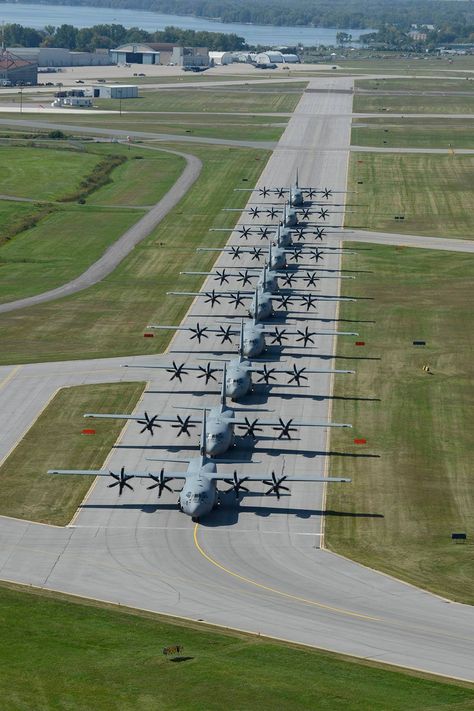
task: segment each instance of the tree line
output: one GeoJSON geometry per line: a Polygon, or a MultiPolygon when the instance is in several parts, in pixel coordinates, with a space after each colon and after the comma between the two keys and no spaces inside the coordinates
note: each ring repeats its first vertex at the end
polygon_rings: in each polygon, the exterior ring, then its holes
{"type": "Polygon", "coordinates": [[[5,45],[11,48],[18,47],[59,47],[77,51],[88,51],[92,52],[99,48],[111,49],[123,44],[143,42],[147,43],[168,42],[181,46],[203,46],[215,51],[228,51],[246,49],[245,39],[234,34],[187,30],[170,26],[161,31],[150,33],[138,28],[125,29],[121,24],[100,24],[92,27],[79,29],[69,24],[64,24],[58,27],[49,25],[40,31],[14,23],[5,25],[3,29],[5,45]]]}
{"type": "MultiPolygon", "coordinates": [[[[431,24],[438,26],[450,24],[454,26],[472,23],[474,12],[473,3],[465,0],[377,0],[321,0],[237,0],[94,0],[94,5],[102,7],[136,9],[172,14],[187,15],[219,20],[225,22],[249,23],[269,25],[281,25],[328,27],[340,29],[350,28],[359,29],[375,29],[388,25],[396,26],[403,30],[409,28],[411,24],[431,24]]],[[[68,5],[89,5],[91,0],[48,0],[49,3],[68,5]]]]}

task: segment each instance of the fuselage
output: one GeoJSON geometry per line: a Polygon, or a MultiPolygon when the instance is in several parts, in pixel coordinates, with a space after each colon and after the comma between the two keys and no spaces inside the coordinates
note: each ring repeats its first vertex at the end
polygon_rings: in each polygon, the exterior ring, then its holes
{"type": "Polygon", "coordinates": [[[262,354],[266,347],[264,331],[260,325],[255,323],[252,321],[248,321],[244,323],[242,345],[242,355],[247,358],[255,358],[262,354]]]}
{"type": "Polygon", "coordinates": [[[272,247],[271,256],[269,260],[269,265],[271,269],[281,269],[285,268],[287,263],[286,260],[286,255],[284,250],[280,247],[272,247]]]}
{"type": "Polygon", "coordinates": [[[290,188],[290,206],[300,207],[304,205],[304,197],[302,192],[297,185],[290,188]]]}
{"type": "Polygon", "coordinates": [[[288,209],[284,218],[284,226],[287,227],[296,227],[298,223],[298,218],[296,210],[292,209],[288,209]]]}
{"type": "Polygon", "coordinates": [[[250,316],[254,317],[257,321],[264,320],[270,317],[273,312],[273,308],[271,296],[268,292],[257,289],[258,295],[258,309],[255,308],[256,304],[256,296],[253,297],[249,308],[249,312],[250,316]]]}
{"type": "Polygon", "coordinates": [[[278,277],[276,273],[271,270],[266,270],[266,273],[261,273],[258,279],[257,286],[260,290],[263,290],[272,294],[277,293],[279,289],[278,281],[278,277]]]}
{"type": "Polygon", "coordinates": [[[182,512],[194,518],[198,518],[210,512],[217,502],[218,495],[215,481],[212,476],[216,474],[216,466],[214,462],[204,461],[199,456],[189,462],[185,482],[179,497],[179,506],[182,512]]]}
{"type": "Polygon", "coordinates": [[[290,247],[292,244],[292,239],[291,230],[285,227],[280,227],[279,232],[276,233],[274,239],[272,243],[278,247],[290,247]]]}
{"type": "Polygon", "coordinates": [[[205,451],[208,456],[214,457],[224,453],[234,444],[234,427],[233,423],[234,415],[233,411],[221,405],[211,409],[207,417],[206,426],[205,451]]]}
{"type": "Polygon", "coordinates": [[[247,361],[242,361],[239,359],[234,359],[228,363],[226,373],[226,394],[233,400],[235,400],[246,395],[250,391],[252,386],[251,373],[248,369],[250,365],[247,361]]]}

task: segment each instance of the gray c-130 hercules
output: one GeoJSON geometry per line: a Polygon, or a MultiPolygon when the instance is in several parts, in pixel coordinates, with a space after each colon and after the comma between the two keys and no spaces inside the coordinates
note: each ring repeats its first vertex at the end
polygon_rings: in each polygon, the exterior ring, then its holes
{"type": "MultiPolygon", "coordinates": [[[[296,482],[333,483],[350,483],[351,479],[343,477],[334,477],[311,476],[299,477],[294,475],[277,477],[274,472],[270,474],[241,476],[235,470],[232,475],[218,473],[216,462],[207,457],[205,447],[207,436],[206,412],[203,411],[199,456],[188,459],[170,460],[151,459],[148,461],[156,461],[180,463],[187,463],[187,472],[165,472],[163,467],[160,472],[138,471],[127,471],[122,466],[118,474],[108,470],[84,470],[54,469],[48,470],[48,474],[69,475],[83,475],[109,477],[113,479],[108,488],[118,487],[119,497],[125,488],[133,491],[133,487],[129,482],[133,479],[149,480],[151,484],[146,489],[157,489],[159,499],[165,490],[172,492],[169,483],[174,480],[183,480],[183,487],[179,493],[178,508],[195,521],[212,511],[219,504],[218,482],[223,482],[231,486],[225,493],[234,491],[237,500],[241,494],[249,491],[244,483],[251,482],[261,482],[270,487],[264,495],[275,495],[279,499],[282,491],[289,491],[286,483],[296,482]]],[[[241,463],[229,461],[227,463],[241,463]]]]}
{"type": "MultiPolygon", "coordinates": [[[[202,445],[207,456],[214,457],[222,455],[230,449],[235,443],[235,428],[243,430],[243,436],[249,436],[256,440],[257,434],[264,427],[268,427],[279,433],[276,438],[292,440],[292,432],[296,432],[299,427],[348,428],[353,426],[346,423],[321,422],[297,420],[293,418],[285,421],[281,418],[277,420],[265,420],[258,417],[251,421],[246,417],[236,416],[236,410],[228,407],[226,399],[226,366],[224,362],[224,374],[222,384],[221,396],[219,405],[207,409],[208,411],[206,435],[202,445]]],[[[145,411],[143,415],[136,415],[117,413],[86,413],[83,417],[98,419],[111,419],[132,420],[143,426],[141,433],[147,431],[153,436],[155,428],[159,428],[162,422],[171,423],[173,428],[178,429],[177,436],[184,434],[190,436],[190,430],[200,423],[202,418],[189,415],[182,418],[178,415],[173,417],[163,416],[159,414],[150,416],[145,411]]],[[[185,411],[196,410],[202,413],[202,408],[184,407],[185,411]]],[[[245,412],[249,413],[252,411],[246,408],[245,412]]]]}
{"type": "Polygon", "coordinates": [[[305,204],[305,196],[311,200],[319,194],[327,200],[334,194],[346,193],[350,191],[335,190],[328,188],[304,187],[299,185],[299,176],[297,168],[295,182],[287,188],[283,187],[279,188],[270,188],[265,186],[254,188],[235,188],[236,191],[258,192],[261,197],[265,198],[269,195],[275,194],[280,198],[287,197],[291,206],[300,207],[305,204]]]}

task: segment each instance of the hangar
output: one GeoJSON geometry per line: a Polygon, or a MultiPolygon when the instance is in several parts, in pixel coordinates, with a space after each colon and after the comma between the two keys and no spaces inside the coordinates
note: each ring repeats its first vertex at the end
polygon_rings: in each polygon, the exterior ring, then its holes
{"type": "Polygon", "coordinates": [[[234,56],[232,52],[216,51],[209,51],[209,60],[210,64],[214,66],[225,65],[231,64],[234,60],[234,56]]]}
{"type": "Polygon", "coordinates": [[[179,66],[208,66],[209,62],[209,56],[208,49],[204,47],[183,47],[177,46],[172,43],[138,43],[134,44],[126,44],[110,50],[110,55],[113,63],[120,64],[141,64],[146,65],[159,64],[163,65],[172,64],[179,66]]]}
{"type": "Polygon", "coordinates": [[[87,93],[91,92],[91,94],[94,98],[117,99],[121,99],[138,98],[138,85],[114,85],[98,84],[91,86],[87,93]]]}
{"type": "Polygon", "coordinates": [[[4,86],[29,84],[33,85],[37,85],[38,64],[20,57],[7,50],[2,50],[0,54],[0,84],[4,86]]]}

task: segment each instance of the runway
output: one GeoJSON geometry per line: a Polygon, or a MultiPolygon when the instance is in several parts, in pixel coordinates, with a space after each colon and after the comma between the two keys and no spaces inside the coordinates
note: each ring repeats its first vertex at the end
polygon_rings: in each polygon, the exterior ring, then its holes
{"type": "MultiPolygon", "coordinates": [[[[447,601],[337,556],[322,548],[325,515],[345,515],[345,511],[327,512],[321,485],[292,484],[291,495],[280,500],[263,496],[258,484],[237,508],[232,493],[223,497],[223,506],[196,526],[176,509],[177,493],[165,493],[160,501],[138,481],[120,500],[103,479],[94,485],[71,526],[63,529],[4,518],[0,519],[0,578],[254,632],[367,658],[474,681],[474,608],[447,601]]],[[[210,394],[201,397],[202,381],[190,377],[181,388],[169,382],[161,371],[119,368],[124,359],[0,367],[0,430],[2,434],[2,458],[20,432],[44,406],[46,400],[61,384],[127,379],[149,380],[149,385],[136,411],[171,413],[176,405],[186,407],[217,403],[217,385],[213,383],[210,394]]],[[[352,94],[334,90],[352,88],[351,78],[311,79],[311,84],[328,92],[304,94],[280,142],[263,172],[258,185],[288,185],[298,166],[301,184],[345,187],[349,152],[352,94]],[[337,143],[342,149],[336,152],[323,150],[337,143]]],[[[328,433],[325,429],[301,430],[293,441],[258,440],[253,453],[249,442],[240,441],[231,456],[254,461],[240,465],[221,465],[223,472],[281,472],[284,458],[285,473],[316,474],[327,470],[328,433]]],[[[265,418],[283,416],[327,420],[331,417],[332,377],[323,374],[311,376],[307,387],[296,390],[281,380],[269,390],[258,385],[248,405],[268,408],[265,418]]],[[[166,425],[153,438],[140,435],[132,422],[106,462],[108,467],[148,468],[147,456],[185,457],[195,453],[196,433],[185,443],[166,425]]],[[[298,365],[331,366],[335,345],[333,337],[320,337],[315,348],[303,352],[290,340],[280,358],[291,365],[296,355],[298,365]]],[[[288,320],[328,330],[337,326],[337,304],[326,300],[316,311],[288,313],[288,320]]],[[[207,358],[206,348],[236,352],[211,337],[200,346],[180,332],[171,342],[169,361],[191,348],[195,357],[207,358]]],[[[229,311],[224,304],[212,312],[202,299],[195,299],[186,321],[219,324],[229,311]]],[[[343,283],[342,293],[364,293],[361,274],[356,282],[343,283]]],[[[336,296],[339,287],[336,280],[321,281],[320,293],[336,296]]],[[[334,254],[325,258],[324,268],[339,268],[339,258],[334,254]]],[[[136,364],[155,361],[150,356],[126,360],[136,364]]],[[[352,450],[351,430],[347,434],[347,451],[352,450]]],[[[229,257],[220,257],[219,265],[230,264],[229,257]]],[[[166,465],[184,471],[186,465],[166,465]]],[[[324,240],[338,245],[336,236],[324,240]]],[[[363,512],[367,515],[380,515],[384,512],[363,512]]],[[[268,355],[280,355],[274,347],[268,355]]],[[[357,269],[357,256],[350,268],[357,269]]]]}

